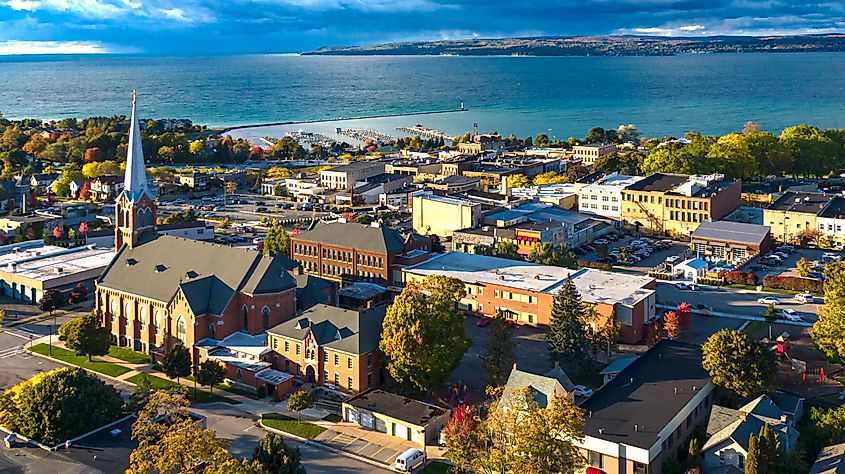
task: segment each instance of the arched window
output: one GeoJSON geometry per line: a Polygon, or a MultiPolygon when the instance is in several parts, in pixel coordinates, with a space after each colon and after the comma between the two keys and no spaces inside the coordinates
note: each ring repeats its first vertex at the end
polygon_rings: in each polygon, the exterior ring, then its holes
{"type": "Polygon", "coordinates": [[[141,325],[142,329],[146,324],[147,322],[146,319],[146,314],[145,307],[141,306],[140,306],[138,310],[138,320],[141,325]]]}
{"type": "Polygon", "coordinates": [[[131,304],[130,302],[126,302],[124,306],[124,317],[128,319],[127,320],[130,318],[131,310],[131,304]]]}
{"type": "Polygon", "coordinates": [[[118,310],[118,299],[115,297],[113,297],[110,304],[111,316],[117,316],[118,310]]]}
{"type": "Polygon", "coordinates": [[[262,326],[264,331],[268,330],[269,329],[270,321],[270,311],[269,309],[266,305],[262,310],[262,326]]]}
{"type": "Polygon", "coordinates": [[[156,334],[161,334],[163,329],[163,324],[161,311],[157,310],[156,309],[154,316],[154,322],[156,329],[156,334]]]}
{"type": "Polygon", "coordinates": [[[242,330],[246,332],[248,332],[248,312],[247,307],[245,304],[242,308],[242,330]]]}
{"type": "Polygon", "coordinates": [[[184,317],[180,314],[176,323],[176,328],[177,338],[184,343],[186,339],[186,325],[184,317]]]}
{"type": "Polygon", "coordinates": [[[209,334],[211,338],[215,338],[215,323],[214,325],[213,323],[209,325],[209,334]]]}
{"type": "Polygon", "coordinates": [[[145,225],[145,213],[143,209],[139,209],[141,210],[138,210],[137,219],[137,226],[140,227],[144,227],[145,225]]]}
{"type": "Polygon", "coordinates": [[[238,381],[242,380],[241,379],[241,370],[239,367],[236,372],[236,376],[238,381]]]}

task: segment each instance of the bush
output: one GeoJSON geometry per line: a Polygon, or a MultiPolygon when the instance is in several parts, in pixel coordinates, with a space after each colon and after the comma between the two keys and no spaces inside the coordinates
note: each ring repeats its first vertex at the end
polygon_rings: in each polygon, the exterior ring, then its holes
{"type": "Polygon", "coordinates": [[[733,271],[725,272],[724,277],[726,282],[730,284],[737,284],[753,286],[757,286],[757,278],[755,274],[745,272],[738,270],[733,271]]]}
{"type": "Polygon", "coordinates": [[[600,262],[594,262],[582,260],[578,260],[576,265],[580,268],[584,268],[584,267],[597,269],[607,271],[612,271],[612,265],[608,263],[600,262]]]}
{"type": "Polygon", "coordinates": [[[260,385],[260,386],[256,388],[256,396],[260,399],[264,398],[266,395],[266,388],[264,385],[260,385]]]}
{"type": "Polygon", "coordinates": [[[791,291],[806,292],[820,294],[823,292],[823,281],[793,276],[772,276],[770,275],[763,278],[763,285],[770,288],[787,290],[791,291]]]}
{"type": "Polygon", "coordinates": [[[695,283],[702,285],[717,286],[721,286],[724,282],[722,279],[716,278],[698,278],[695,283]]]}

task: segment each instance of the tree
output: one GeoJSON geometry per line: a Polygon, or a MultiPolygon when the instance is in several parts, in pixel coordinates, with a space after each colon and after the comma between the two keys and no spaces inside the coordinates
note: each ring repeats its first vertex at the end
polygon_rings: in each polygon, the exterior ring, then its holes
{"type": "Polygon", "coordinates": [[[568,251],[561,247],[556,247],[551,243],[539,243],[533,246],[527,257],[528,261],[544,265],[557,266],[575,269],[578,268],[577,258],[573,253],[568,251]]]}
{"type": "Polygon", "coordinates": [[[517,251],[517,247],[512,241],[506,240],[500,240],[495,246],[493,253],[496,257],[516,260],[520,260],[521,258],[517,251]]]}
{"type": "Polygon", "coordinates": [[[422,282],[413,282],[407,285],[388,308],[383,323],[383,328],[379,348],[385,356],[385,367],[392,378],[398,383],[426,390],[443,381],[459,363],[471,343],[465,332],[462,316],[456,308],[458,301],[467,294],[464,285],[460,280],[439,275],[427,276],[422,282]]]}
{"type": "Polygon", "coordinates": [[[196,141],[192,141],[189,145],[189,150],[190,154],[194,155],[198,155],[203,151],[204,147],[204,142],[203,142],[199,140],[194,140],[196,141]]]}
{"type": "Polygon", "coordinates": [[[61,175],[52,185],[52,192],[59,196],[68,196],[70,193],[70,188],[69,186],[72,181],[81,179],[84,177],[80,168],[77,164],[68,164],[63,169],[61,175]]]}
{"type": "Polygon", "coordinates": [[[796,272],[802,277],[806,277],[810,273],[811,269],[809,262],[803,256],[796,263],[796,272]]]}
{"type": "Polygon", "coordinates": [[[87,180],[83,184],[81,189],[80,189],[78,197],[81,199],[86,200],[90,198],[90,184],[87,180]]]}
{"type": "Polygon", "coordinates": [[[88,297],[88,291],[84,284],[80,282],[71,290],[68,300],[68,304],[74,304],[86,301],[88,297]]]}
{"type": "Polygon", "coordinates": [[[203,474],[266,474],[266,472],[257,461],[245,459],[226,458],[222,455],[220,460],[215,460],[208,464],[202,471],[203,474]]]}
{"type": "Polygon", "coordinates": [[[481,356],[483,367],[487,380],[488,385],[496,387],[505,385],[514,362],[514,356],[513,352],[514,346],[510,329],[506,323],[504,316],[500,310],[493,319],[489,327],[484,352],[481,356]]]}
{"type": "Polygon", "coordinates": [[[745,462],[745,474],[759,474],[759,463],[758,459],[759,453],[759,449],[757,445],[757,438],[753,433],[749,435],[748,450],[745,462]]]}
{"type": "Polygon", "coordinates": [[[667,337],[672,340],[676,340],[679,338],[681,326],[680,317],[677,311],[667,311],[663,317],[663,326],[667,337]]]}
{"type": "Polygon", "coordinates": [[[477,465],[477,461],[485,447],[480,425],[480,421],[472,407],[467,405],[459,405],[453,412],[444,430],[445,444],[445,457],[451,461],[457,466],[465,471],[470,471],[473,466],[477,465]]]}
{"type": "Polygon", "coordinates": [[[55,289],[51,289],[44,292],[44,293],[41,299],[38,303],[38,308],[44,312],[48,312],[52,315],[54,311],[64,304],[64,298],[61,292],[55,289]]]}
{"type": "Polygon", "coordinates": [[[703,346],[702,366],[707,370],[715,384],[733,391],[743,398],[751,397],[764,393],[773,393],[777,386],[777,371],[773,357],[758,344],[743,333],[735,330],[724,329],[710,336],[703,346]]]}
{"type": "Polygon", "coordinates": [[[79,317],[65,323],[59,327],[59,339],[64,342],[68,349],[74,351],[76,355],[86,355],[90,362],[93,355],[107,355],[110,347],[110,334],[109,330],[101,326],[100,318],[94,314],[90,314],[85,316],[79,317]]]}
{"type": "Polygon", "coordinates": [[[806,175],[821,176],[832,170],[834,166],[834,158],[839,154],[836,144],[818,128],[807,125],[799,125],[784,129],[780,137],[780,141],[792,155],[792,163],[791,170],[794,175],[806,175]]]}
{"type": "Polygon", "coordinates": [[[252,460],[259,463],[264,472],[271,474],[305,474],[305,468],[300,465],[300,450],[297,448],[288,447],[281,436],[272,433],[268,433],[260,440],[253,453],[252,460]]]}
{"type": "Polygon", "coordinates": [[[54,239],[59,240],[63,236],[63,232],[61,226],[57,226],[53,228],[52,234],[54,238],[54,239]]]}
{"type": "Polygon", "coordinates": [[[214,431],[203,429],[201,424],[190,416],[189,403],[183,391],[166,391],[160,390],[152,392],[145,406],[132,426],[132,439],[136,441],[137,445],[130,455],[130,465],[127,474],[147,474],[151,472],[167,473],[178,472],[194,472],[200,465],[219,466],[228,463],[232,458],[224,442],[216,437],[214,431]]]}
{"type": "Polygon", "coordinates": [[[202,386],[208,386],[210,393],[213,393],[213,386],[223,382],[225,373],[224,367],[216,361],[211,359],[207,359],[200,364],[196,374],[197,382],[202,386]]]}
{"type": "Polygon", "coordinates": [[[699,472],[700,469],[701,459],[700,441],[697,437],[693,436],[690,440],[687,455],[689,469],[696,470],[693,472],[699,472]]]}
{"type": "Polygon", "coordinates": [[[272,256],[277,255],[281,255],[286,257],[290,257],[290,238],[280,222],[274,219],[271,222],[263,244],[263,252],[268,255],[272,256]]]}
{"type": "Polygon", "coordinates": [[[827,357],[831,360],[841,364],[845,361],[845,263],[839,262],[834,262],[826,265],[824,269],[825,282],[824,287],[824,305],[820,306],[818,313],[818,319],[813,325],[810,334],[816,347],[827,357]]]}
{"type": "Polygon", "coordinates": [[[768,423],[763,423],[757,436],[752,433],[749,437],[749,449],[746,464],[745,474],[759,474],[778,473],[782,472],[779,468],[781,460],[780,444],[770,427],[768,423]]]}
{"type": "Polygon", "coordinates": [[[312,394],[309,392],[304,390],[300,390],[293,393],[289,396],[287,404],[288,410],[297,412],[299,422],[301,422],[301,411],[305,409],[312,408],[314,405],[314,400],[312,394]]]}
{"type": "Polygon", "coordinates": [[[771,327],[773,323],[777,320],[777,315],[776,311],[775,306],[771,304],[767,306],[763,316],[766,321],[767,321],[768,325],[769,333],[769,338],[772,339],[772,334],[771,327]]]}
{"type": "Polygon", "coordinates": [[[527,177],[523,174],[515,174],[507,176],[507,184],[509,188],[520,188],[529,186],[529,181],[527,177]]]}
{"type": "Polygon", "coordinates": [[[117,391],[96,377],[79,368],[62,368],[39,374],[4,391],[0,396],[0,423],[6,428],[49,445],[54,445],[100,427],[118,418],[122,411],[123,401],[117,391]]]}
{"type": "Polygon", "coordinates": [[[171,379],[177,379],[178,384],[180,377],[185,377],[191,374],[191,357],[188,349],[183,344],[179,343],[165,353],[161,363],[162,371],[171,379]]]}
{"type": "Polygon", "coordinates": [[[571,276],[567,276],[564,284],[555,297],[552,304],[550,321],[546,337],[548,343],[550,356],[553,361],[561,362],[568,361],[585,361],[587,346],[587,338],[585,318],[587,310],[572,280],[571,276]]]}
{"type": "Polygon", "coordinates": [[[137,413],[144,409],[149,399],[150,395],[154,390],[153,389],[149,377],[141,377],[135,386],[129,400],[126,404],[126,409],[131,412],[137,413]]]}
{"type": "Polygon", "coordinates": [[[542,173],[535,176],[532,181],[535,186],[541,185],[554,184],[560,184],[569,182],[568,177],[564,174],[557,173],[552,171],[542,173]]]}
{"type": "Polygon", "coordinates": [[[607,133],[604,128],[600,127],[594,127],[589,129],[584,139],[585,143],[593,144],[598,143],[607,143],[607,133]]]}
{"type": "Polygon", "coordinates": [[[719,137],[716,141],[710,148],[707,154],[707,158],[711,160],[710,169],[723,173],[728,177],[745,179],[759,174],[760,165],[757,157],[751,150],[748,143],[748,136],[740,133],[732,133],[719,137]]]}
{"type": "Polygon", "coordinates": [[[81,222],[78,229],[78,233],[81,235],[87,235],[89,228],[88,224],[85,222],[81,222]]]}

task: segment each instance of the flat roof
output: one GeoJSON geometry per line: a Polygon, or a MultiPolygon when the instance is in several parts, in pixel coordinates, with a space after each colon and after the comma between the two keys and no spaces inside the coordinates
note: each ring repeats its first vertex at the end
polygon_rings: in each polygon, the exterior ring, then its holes
{"type": "Polygon", "coordinates": [[[624,188],[645,179],[645,177],[639,176],[634,176],[615,174],[607,175],[584,187],[589,188],[596,186],[609,186],[619,188],[624,188]]]}
{"type": "Polygon", "coordinates": [[[616,304],[614,303],[634,304],[655,291],[644,287],[655,280],[651,278],[586,268],[575,270],[554,266],[549,266],[502,258],[452,251],[439,255],[419,264],[405,268],[405,272],[426,276],[436,274],[457,278],[466,283],[491,284],[528,291],[553,294],[557,292],[568,276],[572,276],[574,284],[584,300],[593,303],[616,304]]]}
{"type": "Polygon", "coordinates": [[[478,203],[468,200],[455,197],[443,196],[435,194],[429,193],[422,193],[413,197],[420,197],[421,199],[425,199],[453,205],[458,205],[471,206],[480,205],[478,203]]]}
{"type": "Polygon", "coordinates": [[[770,233],[770,228],[767,226],[737,222],[727,221],[706,221],[701,223],[691,235],[691,239],[707,239],[734,242],[757,245],[761,244],[770,233]]]}
{"type": "Polygon", "coordinates": [[[47,281],[62,277],[92,270],[103,269],[108,266],[114,257],[115,253],[112,249],[104,248],[99,248],[94,245],[89,245],[70,249],[45,244],[40,240],[0,246],[0,272],[7,272],[37,281],[47,281]]]}
{"type": "Polygon", "coordinates": [[[379,389],[364,392],[347,400],[344,403],[353,407],[379,413],[418,426],[424,426],[432,420],[448,412],[447,408],[443,408],[403,396],[387,392],[379,389]]]}
{"type": "Polygon", "coordinates": [[[834,196],[819,193],[793,192],[790,191],[785,193],[773,203],[766,208],[769,210],[795,212],[802,213],[817,214],[823,209],[826,204],[832,200],[834,196]]]}
{"type": "Polygon", "coordinates": [[[669,191],[688,181],[690,177],[686,175],[659,173],[655,173],[628,186],[627,189],[637,191],[653,191],[664,192],[669,191]]]}
{"type": "Polygon", "coordinates": [[[625,368],[612,380],[603,386],[580,406],[585,412],[585,423],[583,431],[587,436],[617,443],[638,447],[647,450],[659,441],[658,433],[710,382],[710,377],[701,365],[701,346],[678,341],[663,340],[625,368]]]}

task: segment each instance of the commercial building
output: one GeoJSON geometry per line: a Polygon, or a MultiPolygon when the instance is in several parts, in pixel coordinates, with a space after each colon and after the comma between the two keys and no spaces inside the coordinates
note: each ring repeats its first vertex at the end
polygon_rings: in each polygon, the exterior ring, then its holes
{"type": "Polygon", "coordinates": [[[659,173],[655,173],[626,187],[622,192],[622,219],[636,230],[640,230],[686,236],[691,234],[701,222],[718,220],[727,215],[741,205],[741,183],[737,180],[725,179],[723,175],[693,176],[659,173]]]}
{"type": "Polygon", "coordinates": [[[601,178],[594,182],[586,184],[576,184],[578,195],[578,212],[600,216],[617,220],[622,219],[622,191],[629,186],[645,178],[642,177],[622,175],[615,172],[601,178]]]}
{"type": "Polygon", "coordinates": [[[100,248],[93,245],[73,248],[69,249],[45,244],[41,239],[14,244],[0,246],[0,295],[28,303],[37,303],[48,289],[68,292],[80,282],[93,291],[93,282],[109,264],[114,256],[114,252],[107,247],[100,248]]]}
{"type": "Polygon", "coordinates": [[[584,440],[578,444],[587,460],[587,467],[579,472],[603,472],[607,474],[661,474],[664,461],[674,459],[679,448],[696,427],[706,423],[713,403],[713,385],[708,374],[701,365],[701,347],[678,341],[663,340],[626,367],[615,377],[599,389],[580,406],[585,412],[584,440]]]}
{"type": "Polygon", "coordinates": [[[827,238],[839,244],[845,243],[845,197],[839,196],[834,196],[828,204],[818,213],[816,218],[818,231],[827,238]]]}
{"type": "MultiPolygon", "coordinates": [[[[833,200],[834,196],[818,193],[796,192],[789,191],[785,193],[765,209],[763,213],[763,224],[769,227],[774,238],[780,242],[799,242],[803,236],[809,235],[818,228],[817,216],[833,200]]],[[[825,220],[825,228],[828,223],[836,224],[825,220]]]]}
{"type": "Polygon", "coordinates": [[[488,152],[493,152],[498,151],[504,148],[504,142],[499,134],[482,134],[478,135],[473,135],[470,142],[462,142],[458,144],[459,152],[465,154],[478,154],[488,152]]]}
{"type": "Polygon", "coordinates": [[[443,237],[451,236],[455,230],[477,227],[481,223],[482,207],[480,203],[461,198],[437,195],[432,193],[422,193],[412,196],[412,224],[415,231],[425,235],[437,235],[443,237]]]}
{"type": "Polygon", "coordinates": [[[772,247],[774,242],[769,226],[726,221],[714,221],[712,222],[702,222],[691,235],[691,248],[698,257],[713,257],[720,260],[726,260],[730,262],[742,262],[760,253],[764,253],[772,247]]]}
{"type": "Polygon", "coordinates": [[[194,347],[199,353],[201,361],[207,359],[218,361],[224,368],[224,380],[230,384],[251,391],[260,387],[263,388],[264,393],[280,397],[287,395],[292,392],[294,375],[274,369],[276,361],[272,356],[273,352],[269,348],[267,342],[267,334],[249,334],[241,332],[235,332],[220,340],[208,338],[197,341],[194,347]]]}
{"type": "Polygon", "coordinates": [[[540,265],[521,261],[452,251],[438,255],[424,262],[403,269],[405,283],[419,281],[430,275],[440,275],[457,278],[465,284],[467,295],[458,303],[461,309],[483,315],[494,316],[501,310],[507,318],[521,324],[540,326],[549,324],[553,299],[564,283],[567,277],[571,277],[583,301],[593,305],[598,314],[605,318],[613,316],[621,323],[620,340],[627,343],[639,342],[645,335],[646,326],[651,324],[655,318],[656,286],[655,280],[649,277],[637,276],[585,268],[574,270],[561,267],[540,265]]]}
{"type": "Polygon", "coordinates": [[[384,306],[360,311],[319,304],[306,310],[293,319],[267,330],[274,368],[302,378],[309,382],[328,386],[337,390],[357,393],[379,385],[381,381],[381,364],[378,348],[385,311],[384,306]]]}
{"type": "Polygon", "coordinates": [[[338,190],[351,190],[357,181],[385,173],[385,163],[378,161],[356,161],[348,164],[339,166],[326,170],[320,172],[320,184],[323,188],[338,190]]]}
{"type": "Polygon", "coordinates": [[[398,271],[399,267],[421,262],[429,257],[431,248],[430,239],[415,233],[404,234],[377,223],[366,225],[338,221],[330,223],[319,222],[310,230],[291,236],[291,257],[301,264],[305,272],[343,284],[358,281],[363,281],[389,286],[401,286],[401,275],[398,271]]]}
{"type": "Polygon", "coordinates": [[[576,145],[572,146],[573,158],[582,160],[582,165],[593,165],[597,159],[602,156],[617,152],[617,146],[614,144],[584,144],[582,145],[576,145]]]}
{"type": "Polygon", "coordinates": [[[188,188],[193,191],[203,191],[207,190],[210,176],[208,174],[196,172],[192,172],[179,175],[179,184],[188,188]]]}
{"type": "Polygon", "coordinates": [[[403,396],[394,394],[381,390],[372,390],[360,394],[345,401],[342,405],[343,420],[377,432],[383,433],[415,443],[422,448],[438,439],[440,430],[444,428],[449,420],[450,413],[448,409],[426,403],[403,396]]]}
{"type": "Polygon", "coordinates": [[[468,191],[472,189],[479,189],[481,179],[464,176],[452,175],[431,183],[427,184],[427,188],[449,194],[450,193],[460,193],[468,191]]]}

